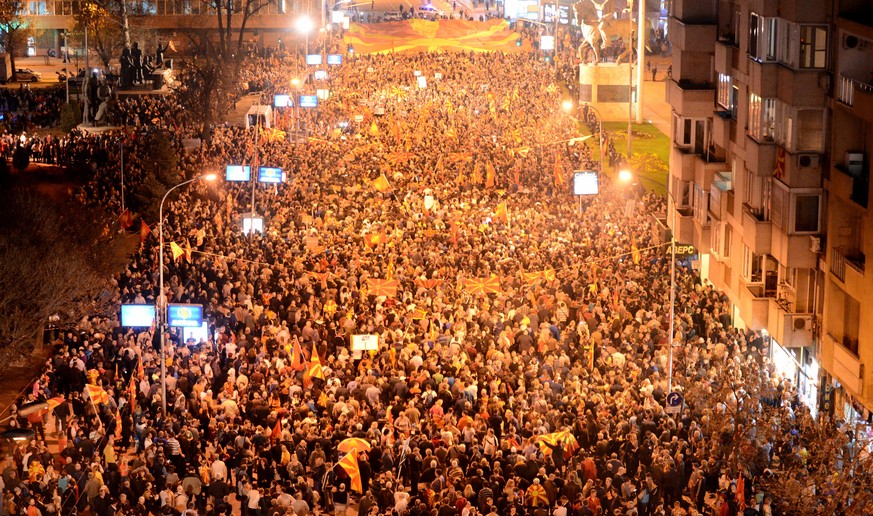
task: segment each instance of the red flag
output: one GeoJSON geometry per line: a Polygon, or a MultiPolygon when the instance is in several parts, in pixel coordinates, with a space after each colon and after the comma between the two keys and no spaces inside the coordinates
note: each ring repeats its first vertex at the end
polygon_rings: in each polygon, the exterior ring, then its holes
{"type": "Polygon", "coordinates": [[[563,186],[564,180],[563,176],[562,165],[559,157],[556,152],[555,158],[554,173],[554,177],[556,186],[563,186]]]}
{"type": "Polygon", "coordinates": [[[302,351],[299,342],[295,342],[292,349],[291,360],[290,366],[292,370],[297,371],[302,371],[304,368],[302,357],[302,351]]]}
{"type": "Polygon", "coordinates": [[[281,438],[282,432],[281,423],[281,419],[277,419],[276,423],[272,431],[270,436],[271,440],[278,440],[281,438]]]}
{"type": "Polygon", "coordinates": [[[132,215],[129,210],[130,209],[125,209],[122,213],[119,218],[119,223],[122,229],[127,229],[133,225],[133,219],[132,215]]]}
{"type": "Polygon", "coordinates": [[[486,173],[485,188],[492,188],[495,186],[496,174],[494,167],[490,161],[486,165],[486,173]]]}
{"type": "Polygon", "coordinates": [[[141,243],[144,243],[146,239],[151,232],[150,228],[149,227],[142,218],[141,221],[141,226],[140,231],[141,243]]]}

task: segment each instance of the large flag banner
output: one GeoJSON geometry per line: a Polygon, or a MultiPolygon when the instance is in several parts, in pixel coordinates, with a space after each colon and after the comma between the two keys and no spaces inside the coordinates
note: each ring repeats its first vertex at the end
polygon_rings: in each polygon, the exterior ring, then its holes
{"type": "Polygon", "coordinates": [[[185,251],[175,242],[170,242],[171,251],[174,262],[177,262],[179,257],[185,255],[185,251]]]}
{"type": "Polygon", "coordinates": [[[397,289],[399,288],[399,281],[394,279],[386,279],[368,278],[367,281],[369,294],[377,297],[382,296],[391,297],[395,297],[397,293],[397,289]]]}
{"type": "Polygon", "coordinates": [[[468,52],[473,51],[500,51],[510,53],[526,52],[532,50],[529,41],[523,41],[522,47],[517,45],[518,33],[510,30],[508,21],[501,19],[493,19],[482,22],[469,20],[435,20],[411,19],[402,21],[374,24],[361,24],[351,23],[343,38],[345,44],[353,46],[356,54],[384,53],[409,51],[413,52],[434,51],[468,52]]]}
{"type": "Polygon", "coordinates": [[[472,294],[482,294],[501,293],[499,276],[493,275],[487,278],[473,278],[464,280],[464,286],[467,291],[472,294]]]}

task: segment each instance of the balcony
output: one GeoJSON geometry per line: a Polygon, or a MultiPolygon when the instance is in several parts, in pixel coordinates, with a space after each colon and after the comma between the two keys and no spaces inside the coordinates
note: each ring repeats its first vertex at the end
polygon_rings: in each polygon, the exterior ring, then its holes
{"type": "Polygon", "coordinates": [[[699,248],[707,248],[701,241],[695,241],[694,229],[693,212],[691,208],[682,208],[676,209],[671,205],[669,209],[672,211],[675,210],[675,213],[668,214],[668,220],[674,216],[675,223],[674,227],[675,233],[675,238],[677,242],[685,244],[689,243],[699,248]]]}
{"type": "Polygon", "coordinates": [[[836,93],[837,101],[847,107],[856,116],[868,122],[873,123],[873,87],[868,83],[848,77],[844,75],[840,75],[839,82],[836,93]]]}
{"type": "Polygon", "coordinates": [[[851,250],[844,247],[835,247],[831,249],[830,272],[843,283],[848,284],[856,285],[863,280],[865,269],[865,255],[858,250],[851,250]]]}
{"type": "Polygon", "coordinates": [[[670,164],[671,175],[678,178],[683,181],[693,181],[695,172],[695,164],[694,160],[695,156],[690,148],[686,148],[674,146],[671,149],[670,164]]]}
{"type": "Polygon", "coordinates": [[[758,176],[772,176],[774,170],[776,151],[774,142],[760,142],[751,137],[746,135],[745,139],[746,159],[746,168],[758,176]]]}
{"type": "Polygon", "coordinates": [[[806,71],[796,71],[788,67],[778,66],[776,70],[778,85],[776,97],[780,100],[792,106],[799,106],[820,105],[826,98],[821,83],[822,79],[822,70],[806,71]]]}
{"type": "Polygon", "coordinates": [[[718,41],[715,45],[715,52],[714,63],[716,72],[721,74],[734,76],[733,70],[738,67],[738,56],[740,55],[739,48],[729,41],[718,41]]]}
{"type": "Polygon", "coordinates": [[[673,108],[678,115],[683,117],[700,118],[704,118],[711,117],[712,111],[712,107],[715,101],[715,86],[708,83],[689,83],[682,81],[668,81],[666,91],[666,100],[673,108]]]}
{"type": "Polygon", "coordinates": [[[752,252],[759,255],[771,254],[772,226],[771,221],[763,219],[761,211],[743,203],[743,215],[742,219],[743,235],[743,241],[745,245],[749,247],[752,252]]]}
{"type": "Polygon", "coordinates": [[[670,21],[670,33],[675,47],[683,51],[698,52],[711,52],[713,43],[716,38],[716,25],[712,24],[687,24],[673,17],[670,21]]]}
{"type": "Polygon", "coordinates": [[[825,356],[829,354],[832,356],[832,364],[824,363],[828,371],[836,377],[844,387],[855,394],[860,396],[862,389],[863,369],[860,361],[857,355],[851,351],[842,343],[843,338],[834,336],[827,332],[823,338],[822,354],[825,356]]]}
{"type": "Polygon", "coordinates": [[[764,295],[764,286],[760,284],[741,284],[739,304],[742,316],[748,327],[754,330],[760,330],[768,327],[770,298],[764,295]]]}
{"type": "Polygon", "coordinates": [[[860,207],[865,209],[868,207],[869,193],[869,173],[866,168],[862,169],[861,173],[857,174],[850,171],[848,167],[841,163],[836,163],[833,168],[838,172],[830,175],[830,182],[829,191],[841,198],[845,200],[852,201],[860,207]]]}

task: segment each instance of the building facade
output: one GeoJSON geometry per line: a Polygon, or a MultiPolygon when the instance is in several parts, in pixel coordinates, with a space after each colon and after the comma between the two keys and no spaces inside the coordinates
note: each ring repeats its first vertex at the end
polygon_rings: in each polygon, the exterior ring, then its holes
{"type": "Polygon", "coordinates": [[[873,372],[865,371],[864,364],[873,364],[873,294],[873,279],[864,276],[864,255],[872,240],[865,238],[869,181],[869,153],[873,148],[873,89],[868,85],[873,71],[873,24],[858,23],[868,5],[862,0],[720,0],[713,2],[674,0],[670,19],[673,42],[673,75],[666,92],[673,111],[668,222],[679,242],[697,247],[701,275],[731,297],[735,325],[765,332],[771,357],[781,373],[798,381],[803,399],[816,410],[835,411],[845,419],[870,418],[864,407],[873,408],[873,372]]]}

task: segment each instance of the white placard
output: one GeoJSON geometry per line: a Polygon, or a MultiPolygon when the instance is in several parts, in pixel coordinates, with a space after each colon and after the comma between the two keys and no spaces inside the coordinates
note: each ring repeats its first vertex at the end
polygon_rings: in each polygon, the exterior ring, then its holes
{"type": "Polygon", "coordinates": [[[379,336],[370,334],[362,334],[360,335],[352,335],[351,347],[353,351],[360,350],[365,351],[378,350],[379,336]]]}
{"type": "Polygon", "coordinates": [[[421,89],[425,89],[427,86],[427,82],[426,77],[420,75],[417,79],[418,83],[418,87],[421,89]]]}
{"type": "Polygon", "coordinates": [[[357,123],[362,123],[364,120],[364,116],[359,114],[354,116],[354,121],[357,123]]]}
{"type": "Polygon", "coordinates": [[[442,73],[438,72],[434,74],[434,79],[437,80],[441,80],[443,77],[442,73]]]}
{"type": "Polygon", "coordinates": [[[422,72],[418,70],[415,70],[414,72],[414,76],[419,77],[422,75],[422,72]]]}

